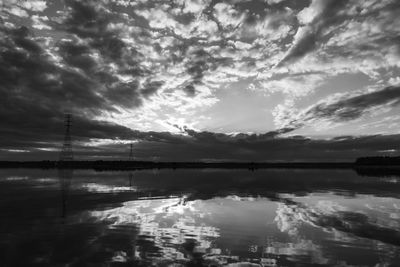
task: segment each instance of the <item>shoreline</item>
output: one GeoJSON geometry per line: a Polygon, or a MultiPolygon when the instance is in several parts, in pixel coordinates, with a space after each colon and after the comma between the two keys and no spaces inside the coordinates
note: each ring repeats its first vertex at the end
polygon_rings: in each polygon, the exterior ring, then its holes
{"type": "Polygon", "coordinates": [[[15,168],[51,169],[63,169],[67,168],[76,169],[114,170],[127,170],[150,169],[194,169],[199,168],[234,169],[278,169],[282,168],[291,169],[400,169],[400,165],[376,164],[372,163],[366,164],[359,164],[355,162],[167,162],[145,161],[104,161],[98,160],[100,161],[0,161],[0,169],[15,168]]]}

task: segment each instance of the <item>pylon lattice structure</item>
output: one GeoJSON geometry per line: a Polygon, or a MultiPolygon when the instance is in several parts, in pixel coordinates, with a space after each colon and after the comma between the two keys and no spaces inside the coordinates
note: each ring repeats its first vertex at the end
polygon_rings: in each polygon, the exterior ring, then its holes
{"type": "Polygon", "coordinates": [[[72,143],[71,139],[71,135],[70,131],[72,122],[72,115],[70,114],[65,114],[65,119],[64,123],[65,129],[64,141],[60,155],[59,161],[72,161],[73,159],[72,143]]]}
{"type": "Polygon", "coordinates": [[[129,160],[133,160],[134,159],[133,152],[133,145],[131,142],[130,147],[129,160]]]}

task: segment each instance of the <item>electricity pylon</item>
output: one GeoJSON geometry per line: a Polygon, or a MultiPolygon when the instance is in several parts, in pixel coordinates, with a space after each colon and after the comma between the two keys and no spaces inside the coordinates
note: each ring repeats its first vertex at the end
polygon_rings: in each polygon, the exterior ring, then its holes
{"type": "Polygon", "coordinates": [[[72,143],[71,139],[71,135],[70,131],[72,122],[72,115],[70,114],[65,114],[65,118],[64,122],[65,130],[64,140],[59,160],[62,161],[72,161],[73,159],[72,143]]]}
{"type": "Polygon", "coordinates": [[[134,160],[133,151],[133,145],[134,144],[130,143],[130,147],[129,160],[130,161],[134,160]]]}

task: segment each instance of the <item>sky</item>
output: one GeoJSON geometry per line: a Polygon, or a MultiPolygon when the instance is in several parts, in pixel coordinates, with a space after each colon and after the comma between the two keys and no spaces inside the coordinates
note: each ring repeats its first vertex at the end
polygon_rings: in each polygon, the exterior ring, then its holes
{"type": "Polygon", "coordinates": [[[126,159],[129,154],[129,144],[133,143],[135,159],[143,160],[201,160],[212,161],[229,160],[252,161],[346,161],[368,155],[398,155],[400,147],[400,18],[400,2],[396,0],[295,0],[114,0],[83,1],[69,0],[3,0],[0,6],[0,160],[46,160],[57,159],[63,142],[65,113],[72,113],[72,136],[75,159],[126,159]]]}

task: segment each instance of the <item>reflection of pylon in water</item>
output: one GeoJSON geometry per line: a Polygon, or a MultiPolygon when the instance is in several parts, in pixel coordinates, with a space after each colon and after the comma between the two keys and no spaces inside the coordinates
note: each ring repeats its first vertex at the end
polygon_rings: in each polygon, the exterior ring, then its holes
{"type": "MultiPolygon", "coordinates": [[[[134,157],[133,156],[133,145],[134,144],[130,143],[130,149],[129,156],[128,160],[131,161],[133,161],[134,157]]],[[[131,171],[129,174],[129,187],[132,187],[133,174],[131,171]]]]}
{"type": "Polygon", "coordinates": [[[134,173],[130,172],[128,178],[129,176],[129,187],[132,187],[133,174],[134,173]]]}
{"type": "Polygon", "coordinates": [[[70,114],[65,114],[65,130],[64,141],[62,149],[60,155],[60,161],[72,161],[73,159],[72,143],[71,138],[71,134],[70,132],[72,120],[72,115],[70,114]]]}
{"type": "Polygon", "coordinates": [[[65,218],[67,214],[67,198],[73,174],[73,170],[71,169],[59,169],[58,172],[60,182],[61,190],[61,218],[65,218]]]}
{"type": "Polygon", "coordinates": [[[130,143],[130,147],[129,160],[133,160],[134,159],[133,154],[133,145],[134,144],[130,143]]]}

